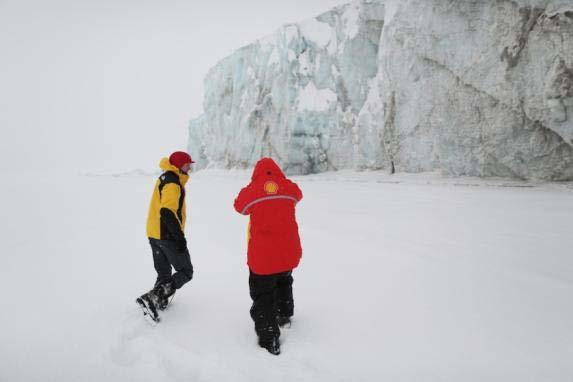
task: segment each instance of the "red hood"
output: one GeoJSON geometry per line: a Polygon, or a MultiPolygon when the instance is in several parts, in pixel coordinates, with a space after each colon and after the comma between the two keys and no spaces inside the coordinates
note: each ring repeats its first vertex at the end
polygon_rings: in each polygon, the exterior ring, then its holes
{"type": "Polygon", "coordinates": [[[273,178],[284,179],[285,175],[280,168],[273,159],[269,158],[261,158],[257,163],[253,171],[251,179],[253,181],[258,178],[262,176],[273,178]]]}

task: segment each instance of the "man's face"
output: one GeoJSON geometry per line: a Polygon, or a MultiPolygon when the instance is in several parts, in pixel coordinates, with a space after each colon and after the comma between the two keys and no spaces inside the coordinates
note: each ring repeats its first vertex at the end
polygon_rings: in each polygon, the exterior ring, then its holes
{"type": "Polygon", "coordinates": [[[191,163],[187,163],[185,164],[181,167],[181,171],[185,173],[188,173],[191,167],[191,163]]]}

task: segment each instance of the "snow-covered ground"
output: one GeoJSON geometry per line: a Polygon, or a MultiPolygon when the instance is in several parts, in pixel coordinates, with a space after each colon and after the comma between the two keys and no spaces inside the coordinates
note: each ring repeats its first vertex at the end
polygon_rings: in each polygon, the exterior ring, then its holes
{"type": "Polygon", "coordinates": [[[304,252],[302,262],[295,274],[295,317],[292,327],[282,332],[282,354],[276,358],[258,347],[249,314],[248,273],[245,263],[246,218],[233,212],[233,198],[248,179],[247,171],[203,171],[193,175],[188,186],[189,223],[187,233],[196,276],[178,295],[158,326],[153,327],[144,320],[133,299],[151,287],[154,279],[151,255],[145,236],[145,218],[154,178],[141,171],[113,176],[35,174],[30,171],[4,178],[0,194],[4,202],[0,228],[2,243],[0,274],[3,312],[0,316],[0,381],[482,381],[573,381],[573,233],[573,184],[533,185],[499,180],[443,179],[436,175],[387,175],[379,173],[337,173],[295,178],[305,194],[297,212],[304,252]]]}

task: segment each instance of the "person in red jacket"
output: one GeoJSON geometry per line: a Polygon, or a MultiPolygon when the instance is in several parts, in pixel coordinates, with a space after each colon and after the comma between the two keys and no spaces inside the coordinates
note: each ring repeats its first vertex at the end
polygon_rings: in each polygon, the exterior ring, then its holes
{"type": "Polygon", "coordinates": [[[279,326],[290,324],[290,318],[293,314],[294,305],[292,290],[292,270],[298,266],[302,253],[295,213],[295,206],[302,198],[302,193],[298,186],[287,178],[277,164],[271,158],[263,158],[257,162],[253,172],[250,184],[241,190],[234,203],[235,210],[241,214],[251,216],[248,231],[248,266],[250,270],[249,283],[250,295],[253,301],[250,311],[259,340],[259,345],[277,356],[280,352],[279,340],[280,332],[279,326]]]}

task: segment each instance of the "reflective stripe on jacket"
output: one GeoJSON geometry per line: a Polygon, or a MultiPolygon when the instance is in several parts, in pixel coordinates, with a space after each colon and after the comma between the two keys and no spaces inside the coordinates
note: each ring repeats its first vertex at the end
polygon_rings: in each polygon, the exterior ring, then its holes
{"type": "Polygon", "coordinates": [[[271,158],[263,158],[256,164],[250,184],[243,188],[235,200],[234,207],[238,213],[250,216],[248,232],[248,265],[252,272],[262,275],[284,272],[295,268],[299,263],[302,253],[295,213],[295,206],[302,198],[302,193],[297,185],[285,177],[284,173],[271,158]]]}

